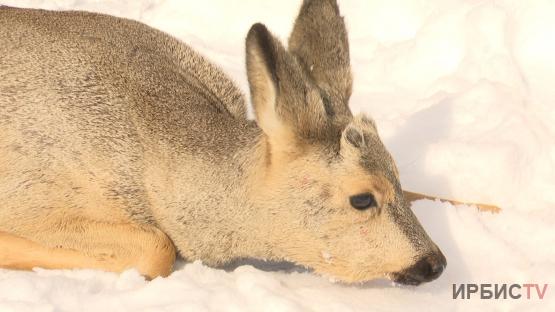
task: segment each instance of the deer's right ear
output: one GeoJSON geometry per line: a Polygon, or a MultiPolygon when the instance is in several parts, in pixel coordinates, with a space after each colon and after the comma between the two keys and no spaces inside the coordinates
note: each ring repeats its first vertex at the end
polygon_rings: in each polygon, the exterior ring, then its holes
{"type": "Polygon", "coordinates": [[[276,147],[285,147],[292,142],[294,135],[291,127],[287,125],[277,112],[276,108],[279,89],[279,81],[277,70],[280,54],[287,53],[281,44],[267,29],[263,24],[257,23],[252,26],[248,33],[246,41],[246,57],[247,73],[253,107],[258,125],[269,138],[271,143],[276,147]]]}

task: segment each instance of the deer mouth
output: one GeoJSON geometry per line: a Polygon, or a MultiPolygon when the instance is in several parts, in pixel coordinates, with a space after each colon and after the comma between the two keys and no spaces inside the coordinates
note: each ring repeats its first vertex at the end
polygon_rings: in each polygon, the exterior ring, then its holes
{"type": "Polygon", "coordinates": [[[391,273],[389,278],[398,283],[408,285],[418,285],[424,282],[429,282],[438,278],[442,273],[446,267],[447,263],[445,256],[438,250],[437,252],[423,257],[411,266],[399,272],[391,273]]]}
{"type": "Polygon", "coordinates": [[[406,273],[398,272],[400,273],[391,273],[389,276],[390,279],[396,283],[398,283],[404,285],[418,286],[422,283],[426,282],[428,281],[419,276],[406,273]]]}
{"type": "Polygon", "coordinates": [[[445,258],[441,253],[441,257],[438,262],[434,260],[430,261],[430,257],[421,260],[411,267],[402,271],[389,274],[390,279],[397,283],[408,285],[412,285],[416,286],[422,284],[420,283],[429,282],[436,279],[441,275],[444,270],[446,266],[446,262],[445,258]]]}

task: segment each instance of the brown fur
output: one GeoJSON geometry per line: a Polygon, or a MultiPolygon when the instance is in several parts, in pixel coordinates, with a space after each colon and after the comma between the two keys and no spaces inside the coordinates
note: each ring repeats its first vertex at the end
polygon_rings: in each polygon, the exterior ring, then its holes
{"type": "Polygon", "coordinates": [[[150,277],[168,274],[174,260],[174,247],[187,260],[199,259],[216,267],[237,258],[287,259],[348,282],[362,281],[402,271],[422,257],[439,252],[415,218],[404,199],[394,162],[380,140],[374,122],[365,116],[353,117],[348,106],[352,85],[346,30],[335,0],[304,1],[287,49],[260,23],[252,27],[246,39],[247,71],[257,123],[245,119],[245,99],[228,77],[186,45],[165,34],[137,22],[100,14],[0,8],[0,204],[0,244],[7,244],[12,254],[0,249],[0,266],[27,269],[35,265],[50,268],[89,267],[117,271],[133,266],[150,277]],[[349,205],[349,196],[371,191],[379,206],[362,212],[349,205]],[[60,262],[51,263],[50,254],[60,255],[60,262]]]}

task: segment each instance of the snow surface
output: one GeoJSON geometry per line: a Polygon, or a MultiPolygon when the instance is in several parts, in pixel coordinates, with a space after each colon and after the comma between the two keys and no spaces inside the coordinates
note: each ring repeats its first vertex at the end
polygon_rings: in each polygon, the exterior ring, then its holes
{"type": "MultiPolygon", "coordinates": [[[[349,29],[355,84],[351,104],[352,110],[368,112],[376,119],[383,139],[397,161],[405,189],[471,201],[493,203],[503,207],[502,214],[481,213],[468,206],[455,207],[438,202],[420,201],[413,205],[416,214],[448,259],[448,268],[437,281],[417,287],[396,286],[387,281],[377,281],[358,287],[340,285],[306,272],[273,270],[268,273],[245,264],[232,271],[211,269],[199,263],[181,263],[170,277],[146,282],[133,270],[119,274],[83,270],[19,272],[0,270],[0,311],[257,311],[472,310],[555,310],[555,60],[555,0],[503,0],[491,1],[469,0],[343,0],[340,5],[349,29]],[[452,283],[545,283],[549,284],[544,300],[452,300],[452,283]]],[[[221,0],[205,1],[151,0],[121,1],[67,0],[0,0],[1,4],[36,8],[89,10],[136,19],[180,38],[220,65],[247,91],[244,63],[243,40],[251,24],[260,20],[285,41],[301,1],[221,0]]]]}

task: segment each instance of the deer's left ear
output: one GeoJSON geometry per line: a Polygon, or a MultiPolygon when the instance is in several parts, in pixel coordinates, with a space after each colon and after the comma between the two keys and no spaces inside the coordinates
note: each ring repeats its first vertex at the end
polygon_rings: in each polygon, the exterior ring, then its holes
{"type": "Polygon", "coordinates": [[[274,149],[282,148],[294,141],[294,131],[292,123],[279,112],[278,105],[278,99],[280,91],[279,67],[283,66],[279,60],[284,58],[283,54],[287,53],[281,44],[267,29],[263,24],[255,24],[251,28],[247,36],[246,43],[246,55],[247,75],[251,92],[251,98],[256,118],[258,124],[270,141],[274,149]]]}
{"type": "Polygon", "coordinates": [[[307,71],[322,91],[324,97],[328,97],[333,114],[342,115],[351,115],[348,104],[352,89],[352,78],[349,53],[349,48],[347,32],[343,18],[340,14],[336,0],[304,0],[289,40],[289,52],[296,55],[307,71]]]}
{"type": "Polygon", "coordinates": [[[326,109],[319,91],[314,86],[295,57],[286,50],[277,38],[272,35],[263,24],[256,24],[251,27],[246,40],[246,53],[247,75],[251,92],[251,97],[258,125],[270,140],[273,150],[294,150],[299,148],[298,143],[312,139],[326,133],[330,121],[326,114],[326,109]]]}

